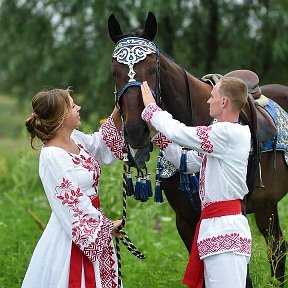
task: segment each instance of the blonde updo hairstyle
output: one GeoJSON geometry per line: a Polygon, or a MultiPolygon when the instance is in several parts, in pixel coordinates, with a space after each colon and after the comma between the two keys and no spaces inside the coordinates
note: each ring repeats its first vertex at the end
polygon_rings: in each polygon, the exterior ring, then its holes
{"type": "Polygon", "coordinates": [[[25,123],[27,130],[30,134],[31,138],[31,147],[35,150],[34,142],[36,137],[44,143],[49,140],[53,138],[62,125],[64,120],[69,116],[71,107],[69,98],[71,90],[67,89],[54,89],[47,91],[42,91],[36,94],[32,99],[32,105],[33,111],[31,116],[27,119],[25,123]]]}

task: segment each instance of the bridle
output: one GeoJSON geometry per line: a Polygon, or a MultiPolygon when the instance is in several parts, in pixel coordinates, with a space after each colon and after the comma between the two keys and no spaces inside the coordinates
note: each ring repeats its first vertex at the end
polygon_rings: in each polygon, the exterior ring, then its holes
{"type": "Polygon", "coordinates": [[[156,44],[146,39],[138,37],[127,37],[118,41],[111,57],[118,62],[128,66],[129,70],[127,76],[128,74],[129,79],[122,88],[118,91],[116,91],[116,82],[115,85],[115,100],[117,107],[121,108],[120,102],[123,95],[129,87],[138,86],[139,88],[142,84],[142,82],[135,79],[136,72],[134,70],[134,64],[144,60],[148,56],[146,55],[155,54],[156,56],[156,65],[157,69],[156,74],[156,90],[151,89],[154,98],[157,104],[160,105],[162,101],[161,100],[160,72],[160,53],[159,49],[156,44]]]}

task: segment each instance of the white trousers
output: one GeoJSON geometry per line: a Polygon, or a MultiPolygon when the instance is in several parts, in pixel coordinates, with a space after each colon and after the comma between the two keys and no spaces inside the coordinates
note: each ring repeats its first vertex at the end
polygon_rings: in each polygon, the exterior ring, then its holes
{"type": "Polygon", "coordinates": [[[203,259],[204,263],[204,270],[205,288],[245,288],[246,286],[247,264],[249,263],[250,257],[237,254],[231,252],[227,252],[206,257],[203,259]]]}

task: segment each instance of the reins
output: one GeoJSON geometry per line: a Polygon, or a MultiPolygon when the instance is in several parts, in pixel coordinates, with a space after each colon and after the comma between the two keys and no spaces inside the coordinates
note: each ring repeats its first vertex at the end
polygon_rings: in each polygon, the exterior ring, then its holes
{"type": "Polygon", "coordinates": [[[130,169],[129,154],[129,149],[125,141],[125,144],[123,148],[123,177],[122,188],[123,192],[122,209],[122,223],[117,232],[119,236],[115,236],[116,248],[116,252],[118,264],[118,288],[122,287],[121,286],[122,278],[121,267],[122,269],[121,261],[120,244],[120,240],[125,247],[135,256],[140,259],[145,259],[144,255],[132,242],[126,232],[122,231],[126,224],[127,214],[127,195],[131,197],[131,190],[133,186],[130,169]]]}

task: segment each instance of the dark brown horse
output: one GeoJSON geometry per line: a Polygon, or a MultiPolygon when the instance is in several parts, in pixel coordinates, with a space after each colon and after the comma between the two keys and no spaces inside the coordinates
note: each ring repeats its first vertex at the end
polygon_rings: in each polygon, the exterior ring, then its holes
{"type": "MultiPolygon", "coordinates": [[[[153,13],[149,12],[143,32],[135,32],[123,35],[119,24],[115,17],[111,15],[108,22],[109,33],[112,40],[116,45],[113,55],[112,70],[115,81],[115,88],[116,96],[125,120],[125,136],[131,147],[137,149],[145,147],[149,144],[149,128],[141,118],[141,113],[144,108],[140,88],[142,81],[147,80],[149,85],[153,90],[156,101],[161,108],[171,113],[174,118],[188,125],[211,125],[207,101],[210,97],[212,87],[185,71],[170,58],[159,52],[157,46],[152,42],[157,32],[157,22],[153,13]]],[[[276,152],[276,171],[273,167],[274,157],[269,151],[261,154],[262,176],[265,188],[255,188],[247,200],[246,213],[254,213],[257,225],[273,252],[270,261],[272,274],[283,283],[284,279],[286,252],[286,243],[283,239],[282,233],[279,223],[277,204],[286,194],[288,190],[288,171],[282,152],[276,152]]],[[[176,223],[178,231],[188,251],[190,250],[195,228],[199,215],[188,200],[187,195],[179,190],[179,175],[177,174],[168,179],[163,179],[161,184],[167,199],[176,214],[176,223]]],[[[288,87],[270,84],[262,88],[263,94],[273,99],[280,104],[285,103],[286,107],[282,107],[287,111],[288,107],[288,87]]]]}

